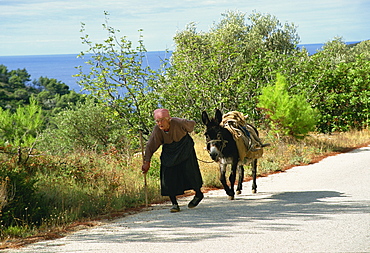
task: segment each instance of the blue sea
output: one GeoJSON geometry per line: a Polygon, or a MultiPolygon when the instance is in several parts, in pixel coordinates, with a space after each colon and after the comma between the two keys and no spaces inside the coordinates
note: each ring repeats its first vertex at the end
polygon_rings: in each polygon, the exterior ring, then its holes
{"type": "MultiPolygon", "coordinates": [[[[71,54],[61,54],[59,55],[45,55],[23,56],[0,56],[0,64],[5,65],[8,69],[8,71],[19,69],[26,69],[31,76],[31,80],[37,80],[40,76],[44,77],[53,78],[64,83],[70,87],[70,89],[79,92],[81,89],[73,75],[78,74],[77,66],[86,66],[85,59],[78,58],[77,55],[71,54]]],[[[146,53],[146,58],[145,65],[149,65],[152,69],[156,70],[160,67],[163,60],[170,57],[171,53],[163,51],[151,51],[146,53]]],[[[300,48],[305,47],[310,54],[316,53],[325,44],[302,44],[298,45],[300,48]]],[[[356,43],[354,42],[348,42],[347,44],[356,43]]]]}
{"type": "MultiPolygon", "coordinates": [[[[85,66],[88,70],[88,66],[84,63],[89,59],[82,59],[73,54],[61,54],[57,55],[43,55],[21,56],[0,56],[0,64],[5,65],[9,71],[19,69],[25,69],[31,76],[32,81],[41,77],[53,78],[64,83],[69,86],[70,90],[80,91],[81,87],[78,85],[77,80],[73,75],[78,74],[79,70],[75,68],[79,66],[85,66]]],[[[170,53],[163,51],[150,51],[152,52],[147,52],[144,61],[143,66],[149,65],[152,69],[156,70],[160,68],[163,60],[170,57],[170,53]]]]}

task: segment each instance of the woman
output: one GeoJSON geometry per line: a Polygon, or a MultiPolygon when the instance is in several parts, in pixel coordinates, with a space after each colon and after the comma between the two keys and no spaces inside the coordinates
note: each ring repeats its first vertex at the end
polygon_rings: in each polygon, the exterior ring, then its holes
{"type": "Polygon", "coordinates": [[[193,131],[195,125],[195,121],[172,117],[171,119],[168,109],[158,109],[154,111],[154,117],[156,124],[149,138],[145,151],[144,161],[142,167],[143,173],[147,173],[150,167],[150,160],[154,153],[162,145],[160,174],[161,184],[161,192],[162,196],[169,196],[172,204],[171,212],[179,212],[180,210],[176,197],[178,195],[182,195],[187,190],[193,189],[196,193],[193,199],[188,205],[189,209],[197,206],[203,198],[203,194],[200,189],[203,183],[194,147],[194,142],[189,133],[193,131]]]}

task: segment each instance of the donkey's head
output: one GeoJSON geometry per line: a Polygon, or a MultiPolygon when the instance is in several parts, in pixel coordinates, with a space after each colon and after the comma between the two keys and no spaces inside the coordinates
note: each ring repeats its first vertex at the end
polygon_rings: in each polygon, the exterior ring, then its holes
{"type": "Polygon", "coordinates": [[[230,140],[230,136],[232,138],[229,131],[220,125],[222,118],[222,114],[220,110],[216,108],[215,114],[215,118],[209,119],[208,115],[204,110],[202,113],[202,120],[206,127],[206,131],[205,133],[207,145],[207,149],[212,159],[217,162],[221,158],[226,157],[224,152],[230,140]]]}

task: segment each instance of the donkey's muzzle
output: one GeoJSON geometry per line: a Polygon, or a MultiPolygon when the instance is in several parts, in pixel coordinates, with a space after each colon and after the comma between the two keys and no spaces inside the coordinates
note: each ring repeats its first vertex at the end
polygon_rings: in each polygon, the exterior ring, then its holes
{"type": "Polygon", "coordinates": [[[210,156],[212,160],[217,161],[218,161],[219,155],[220,154],[218,149],[216,147],[212,146],[209,151],[210,156]]]}

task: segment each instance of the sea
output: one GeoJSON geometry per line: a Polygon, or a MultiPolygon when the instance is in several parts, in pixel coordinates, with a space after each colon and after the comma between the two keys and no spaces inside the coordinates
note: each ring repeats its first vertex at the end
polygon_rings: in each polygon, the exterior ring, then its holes
{"type": "MultiPolygon", "coordinates": [[[[87,59],[78,58],[76,54],[59,54],[57,55],[38,55],[16,56],[0,56],[0,64],[5,65],[9,71],[19,69],[25,69],[31,76],[31,81],[39,79],[41,77],[53,78],[64,83],[69,86],[70,89],[80,93],[83,88],[78,85],[77,80],[73,75],[78,74],[77,66],[82,66],[86,68],[86,63],[87,59]]],[[[149,66],[154,70],[159,69],[162,64],[163,60],[168,58],[171,56],[171,52],[163,51],[150,51],[145,53],[145,56],[143,66],[149,66]]],[[[318,44],[301,44],[297,46],[301,48],[305,47],[309,54],[313,54],[320,50],[324,44],[316,43],[318,44]]],[[[347,44],[357,43],[355,42],[349,42],[347,44]]]]}
{"type": "MultiPolygon", "coordinates": [[[[59,54],[57,55],[38,55],[16,56],[0,56],[0,65],[6,66],[8,71],[19,69],[25,69],[30,75],[31,82],[42,77],[52,78],[62,82],[69,86],[69,89],[78,92],[82,90],[77,81],[77,78],[73,76],[79,73],[78,66],[82,66],[84,70],[88,71],[89,66],[85,62],[91,58],[87,55],[80,59],[77,54],[59,54]]],[[[160,68],[164,60],[169,58],[171,56],[171,52],[163,51],[152,51],[148,52],[145,52],[145,56],[143,60],[143,67],[150,66],[154,71],[160,68]]]]}

